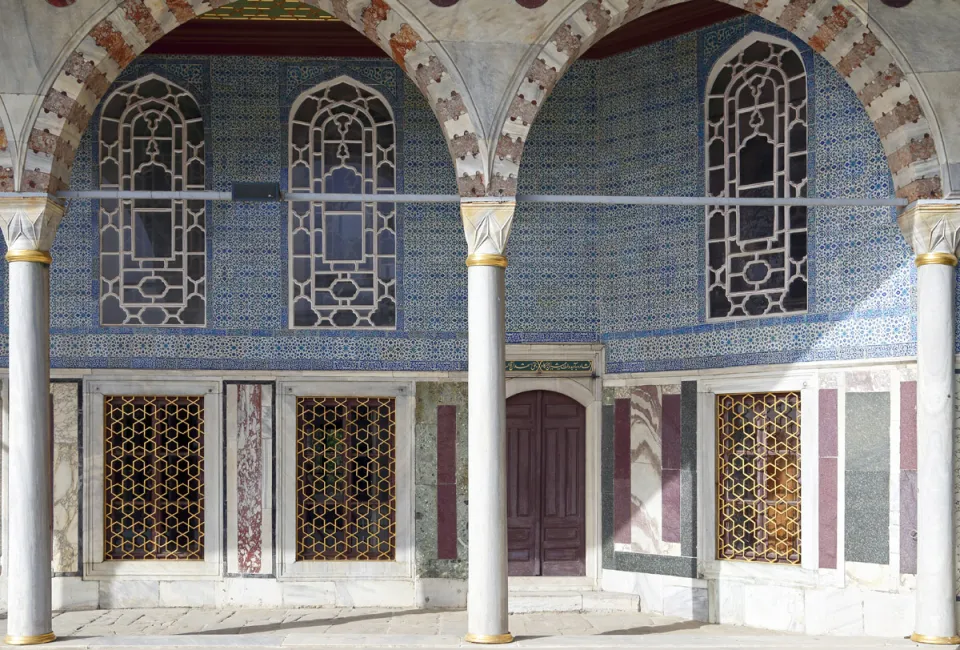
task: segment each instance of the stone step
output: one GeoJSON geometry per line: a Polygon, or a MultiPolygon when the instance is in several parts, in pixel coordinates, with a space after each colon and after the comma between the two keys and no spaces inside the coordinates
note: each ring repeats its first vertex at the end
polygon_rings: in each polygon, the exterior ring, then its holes
{"type": "Polygon", "coordinates": [[[509,612],[514,613],[551,612],[639,612],[639,596],[630,594],[596,591],[579,591],[511,590],[509,594],[509,612]]]}

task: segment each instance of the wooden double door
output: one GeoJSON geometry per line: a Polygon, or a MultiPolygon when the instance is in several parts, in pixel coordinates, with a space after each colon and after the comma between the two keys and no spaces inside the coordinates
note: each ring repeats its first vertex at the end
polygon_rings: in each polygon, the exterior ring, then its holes
{"type": "Polygon", "coordinates": [[[534,391],[519,394],[507,400],[508,563],[511,576],[583,576],[585,570],[585,408],[574,400],[561,394],[544,391],[534,391]]]}

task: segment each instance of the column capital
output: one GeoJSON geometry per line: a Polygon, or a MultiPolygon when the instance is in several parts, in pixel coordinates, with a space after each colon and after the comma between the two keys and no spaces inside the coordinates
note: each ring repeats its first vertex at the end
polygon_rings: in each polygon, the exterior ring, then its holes
{"type": "Polygon", "coordinates": [[[485,265],[506,266],[504,254],[511,229],[516,206],[514,200],[487,200],[465,199],[461,201],[461,214],[469,253],[468,262],[471,258],[479,265],[482,260],[486,260],[485,265]],[[503,263],[495,263],[489,262],[498,257],[503,263]]]}
{"type": "Polygon", "coordinates": [[[64,206],[50,197],[42,197],[0,198],[0,229],[3,233],[8,251],[8,260],[12,255],[22,257],[23,261],[49,261],[49,252],[52,246],[57,229],[64,213],[64,206]],[[28,259],[33,252],[36,259],[28,259]],[[46,259],[41,260],[40,255],[46,259]]]}
{"type": "Polygon", "coordinates": [[[952,256],[955,265],[960,241],[960,201],[938,200],[920,200],[912,203],[904,209],[898,218],[898,223],[902,233],[916,255],[918,264],[938,263],[943,265],[952,256]]]}

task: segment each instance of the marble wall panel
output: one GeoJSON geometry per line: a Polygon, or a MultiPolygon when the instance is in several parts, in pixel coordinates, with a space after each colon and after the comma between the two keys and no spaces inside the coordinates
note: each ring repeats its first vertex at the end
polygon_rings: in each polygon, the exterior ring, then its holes
{"type": "Polygon", "coordinates": [[[437,409],[437,462],[436,466],[437,478],[437,550],[438,560],[456,560],[458,555],[457,538],[456,457],[457,452],[456,427],[456,417],[457,407],[453,405],[439,405],[437,409]]]}
{"type": "Polygon", "coordinates": [[[601,504],[602,564],[604,569],[636,573],[688,577],[697,576],[696,539],[696,463],[697,397],[695,380],[678,384],[604,388],[601,418],[601,504]]]}
{"type": "Polygon", "coordinates": [[[879,564],[887,564],[890,556],[889,540],[890,504],[890,392],[847,392],[845,414],[845,516],[844,529],[846,561],[879,564]]]}
{"type": "Polygon", "coordinates": [[[79,381],[51,382],[53,446],[53,570],[55,575],[79,575],[81,558],[80,537],[81,508],[80,503],[80,426],[81,390],[79,381]]]}
{"type": "Polygon", "coordinates": [[[819,491],[819,568],[837,569],[838,519],[838,468],[839,464],[838,443],[838,389],[819,389],[819,491]]]}
{"type": "Polygon", "coordinates": [[[227,570],[231,575],[268,575],[273,573],[273,432],[274,414],[273,407],[274,389],[272,383],[232,383],[227,385],[226,458],[227,482],[227,570]]]}
{"type": "Polygon", "coordinates": [[[917,472],[917,381],[907,381],[900,384],[900,502],[899,516],[900,536],[900,572],[906,574],[916,574],[917,566],[917,498],[918,491],[917,472]]]}
{"type": "Polygon", "coordinates": [[[467,568],[467,384],[459,382],[420,382],[416,384],[415,443],[415,517],[416,571],[419,578],[443,578],[466,579],[467,568]]]}
{"type": "Polygon", "coordinates": [[[680,405],[679,401],[680,385],[650,385],[634,387],[630,400],[630,493],[631,503],[630,550],[634,552],[675,556],[680,555],[680,405]],[[671,465],[665,475],[664,460],[665,442],[667,447],[667,461],[671,465]],[[669,539],[664,538],[664,522],[668,522],[669,539]],[[670,408],[664,409],[665,398],[670,408]],[[669,486],[664,490],[665,481],[669,486]]]}

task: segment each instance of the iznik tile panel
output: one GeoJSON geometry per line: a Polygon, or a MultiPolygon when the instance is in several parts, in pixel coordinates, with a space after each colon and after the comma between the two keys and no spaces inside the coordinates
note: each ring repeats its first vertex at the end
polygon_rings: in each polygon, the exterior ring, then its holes
{"type": "MultiPolygon", "coordinates": [[[[508,250],[506,318],[509,342],[605,342],[608,372],[625,372],[915,354],[914,276],[909,251],[888,208],[816,209],[810,218],[809,309],[805,315],[707,323],[704,302],[704,209],[688,207],[520,204],[508,250]]],[[[213,202],[207,206],[207,324],[205,328],[100,327],[98,242],[95,201],[72,200],[56,240],[52,273],[52,362],[55,367],[456,370],[466,369],[466,247],[456,204],[398,205],[397,324],[396,331],[290,330],[288,320],[288,232],[286,208],[278,204],[213,202]]],[[[775,25],[753,16],[729,21],[604,60],[577,62],[560,81],[533,127],[520,170],[520,193],[704,196],[702,95],[712,66],[727,49],[751,31],[763,31],[798,44],[808,72],[811,196],[890,197],[894,189],[880,142],[858,98],[827,61],[775,25]]],[[[288,114],[298,95],[318,84],[345,75],[382,93],[394,110],[398,140],[397,188],[404,193],[456,193],[455,175],[444,139],[427,102],[394,63],[381,60],[148,56],[137,59],[116,83],[121,84],[148,73],[161,75],[191,91],[204,113],[208,189],[228,190],[233,181],[276,181],[287,187],[288,114]]],[[[97,114],[81,141],[72,176],[73,189],[95,189],[98,183],[97,114]]],[[[0,304],[6,318],[6,265],[0,267],[0,304]]],[[[8,356],[5,326],[0,333],[0,364],[8,356]]]]}

